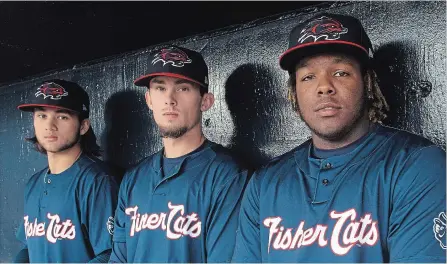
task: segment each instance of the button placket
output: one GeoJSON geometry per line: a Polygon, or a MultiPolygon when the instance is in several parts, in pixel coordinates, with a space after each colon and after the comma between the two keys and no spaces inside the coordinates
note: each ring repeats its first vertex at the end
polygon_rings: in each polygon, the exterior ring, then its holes
{"type": "Polygon", "coordinates": [[[313,203],[316,204],[321,204],[330,200],[332,192],[333,186],[331,182],[333,179],[335,171],[332,171],[333,167],[333,164],[327,160],[320,160],[318,177],[317,178],[315,193],[313,203]]]}
{"type": "Polygon", "coordinates": [[[49,191],[50,187],[48,181],[49,183],[49,179],[48,177],[45,181],[45,182],[42,187],[43,190],[42,191],[40,202],[40,208],[46,208],[47,206],[48,201],[49,197],[49,191]]]}
{"type": "Polygon", "coordinates": [[[176,165],[172,170],[171,172],[173,172],[171,175],[167,176],[166,176],[160,181],[156,185],[153,191],[153,194],[156,195],[166,195],[166,193],[157,193],[157,189],[159,189],[163,184],[167,184],[173,179],[178,176],[179,173],[183,163],[185,162],[185,158],[181,163],[180,165],[176,165]]]}

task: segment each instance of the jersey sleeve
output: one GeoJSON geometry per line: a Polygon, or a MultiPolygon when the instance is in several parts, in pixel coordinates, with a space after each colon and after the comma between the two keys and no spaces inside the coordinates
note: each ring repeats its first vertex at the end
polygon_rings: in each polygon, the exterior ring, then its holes
{"type": "MultiPolygon", "coordinates": [[[[126,174],[124,177],[120,186],[118,197],[118,202],[115,214],[114,232],[113,241],[119,243],[125,243],[126,241],[126,216],[125,212],[127,200],[126,198],[127,196],[127,179],[129,175],[126,174]]],[[[113,256],[113,251],[112,254],[113,256]]]]}
{"type": "Polygon", "coordinates": [[[112,177],[103,172],[102,172],[94,177],[92,184],[85,195],[84,201],[82,204],[83,208],[82,213],[82,224],[85,228],[91,245],[95,255],[97,255],[112,248],[112,240],[114,221],[114,214],[117,202],[117,198],[118,188],[116,183],[112,177]]]}
{"type": "Polygon", "coordinates": [[[247,262],[255,262],[260,263],[262,259],[260,244],[260,227],[259,198],[260,200],[259,191],[257,184],[257,173],[255,173],[250,180],[245,191],[241,204],[236,241],[232,262],[238,263],[247,262]]]}
{"type": "Polygon", "coordinates": [[[234,175],[219,189],[215,193],[212,206],[211,204],[211,214],[207,222],[206,250],[207,256],[207,262],[230,262],[234,250],[235,238],[239,213],[240,204],[247,181],[248,177],[247,170],[234,175]]]}
{"type": "MultiPolygon", "coordinates": [[[[25,218],[24,220],[25,214],[25,206],[23,206],[24,213],[19,222],[20,223],[16,232],[16,236],[17,240],[21,242],[23,245],[27,246],[27,240],[25,226],[25,218]]],[[[30,191],[29,187],[37,178],[38,180],[39,173],[36,173],[29,179],[25,187],[24,192],[23,199],[25,205],[30,191]]]]}
{"type": "Polygon", "coordinates": [[[114,231],[112,252],[110,258],[109,263],[127,263],[127,256],[126,233],[126,227],[125,223],[126,217],[125,213],[126,203],[127,190],[126,183],[126,175],[123,180],[120,187],[118,198],[118,204],[115,213],[115,222],[114,231]]]}
{"type": "Polygon", "coordinates": [[[112,252],[110,256],[109,263],[126,263],[127,261],[127,248],[126,243],[122,242],[114,242],[112,252]]]}
{"type": "Polygon", "coordinates": [[[98,255],[97,255],[92,259],[87,263],[108,263],[108,262],[110,258],[112,249],[103,252],[98,255]]]}
{"type": "Polygon", "coordinates": [[[15,257],[13,261],[13,263],[29,263],[29,254],[27,246],[26,246],[20,250],[15,257]]]}
{"type": "Polygon", "coordinates": [[[17,240],[19,240],[23,245],[27,245],[26,235],[25,233],[24,220],[22,216],[22,219],[20,221],[21,224],[19,226],[17,230],[16,235],[17,240]]]}
{"type": "Polygon", "coordinates": [[[390,256],[390,262],[446,262],[446,220],[445,216],[446,206],[446,155],[443,150],[435,146],[430,146],[422,149],[410,155],[407,159],[398,176],[392,197],[392,205],[388,237],[388,244],[390,256]]]}

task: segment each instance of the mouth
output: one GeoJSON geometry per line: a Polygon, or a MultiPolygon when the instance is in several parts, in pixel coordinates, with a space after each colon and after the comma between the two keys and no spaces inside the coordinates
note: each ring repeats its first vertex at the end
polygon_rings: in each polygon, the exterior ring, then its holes
{"type": "Polygon", "coordinates": [[[318,107],[315,108],[315,112],[320,115],[324,117],[327,117],[336,115],[342,108],[340,105],[333,103],[327,102],[329,103],[322,103],[316,106],[318,107]]]}
{"type": "Polygon", "coordinates": [[[163,115],[178,115],[178,113],[176,112],[167,112],[163,113],[163,115]]]}
{"type": "Polygon", "coordinates": [[[59,138],[56,136],[45,136],[44,139],[51,142],[54,141],[55,141],[59,138]]]}
{"type": "Polygon", "coordinates": [[[162,114],[164,115],[162,116],[164,116],[171,119],[176,118],[180,115],[176,112],[166,112],[162,114]]]}

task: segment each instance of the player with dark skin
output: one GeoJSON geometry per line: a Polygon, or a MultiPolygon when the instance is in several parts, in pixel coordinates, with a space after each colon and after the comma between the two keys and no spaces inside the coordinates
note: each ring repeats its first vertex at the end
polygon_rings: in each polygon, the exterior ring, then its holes
{"type": "Polygon", "coordinates": [[[355,59],[339,54],[332,55],[317,55],[302,60],[297,66],[295,71],[296,85],[296,97],[299,115],[312,132],[312,141],[315,147],[321,149],[334,149],[343,147],[355,141],[367,133],[371,122],[368,118],[367,103],[364,83],[360,65],[355,59]]]}
{"type": "Polygon", "coordinates": [[[436,262],[445,263],[445,248],[446,172],[445,151],[428,140],[415,134],[382,125],[388,106],[379,88],[376,75],[371,66],[373,52],[371,43],[359,20],[350,16],[331,14],[318,14],[295,27],[290,34],[289,49],[280,57],[280,66],[289,73],[289,99],[295,111],[310,130],[312,138],[257,170],[247,186],[242,203],[233,262],[349,262],[436,262]]]}

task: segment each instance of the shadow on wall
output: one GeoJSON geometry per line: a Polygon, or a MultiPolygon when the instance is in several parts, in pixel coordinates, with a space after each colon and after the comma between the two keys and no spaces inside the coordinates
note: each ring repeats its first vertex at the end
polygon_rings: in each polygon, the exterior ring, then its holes
{"type": "Polygon", "coordinates": [[[244,165],[249,169],[255,169],[266,163],[270,158],[261,149],[267,142],[271,133],[275,133],[273,126],[272,118],[276,117],[275,110],[277,107],[275,92],[272,88],[273,76],[266,66],[255,64],[243,64],[236,69],[228,78],[225,85],[225,99],[232,117],[235,127],[230,146],[229,147],[235,157],[244,165]]]}
{"type": "Polygon", "coordinates": [[[422,71],[425,61],[418,56],[420,47],[404,42],[392,42],[378,48],[374,56],[374,67],[379,79],[379,83],[381,90],[391,108],[387,118],[384,120],[384,124],[413,132],[422,136],[422,128],[421,123],[425,117],[421,107],[423,98],[427,97],[432,92],[432,86],[431,82],[425,79],[422,71]]]}
{"type": "Polygon", "coordinates": [[[120,184],[125,170],[134,165],[147,155],[148,150],[147,145],[150,141],[152,126],[149,115],[149,111],[144,100],[144,96],[133,91],[122,91],[114,94],[110,97],[106,103],[104,117],[106,126],[101,138],[101,145],[104,151],[104,159],[114,170],[117,174],[117,179],[120,184]]]}

